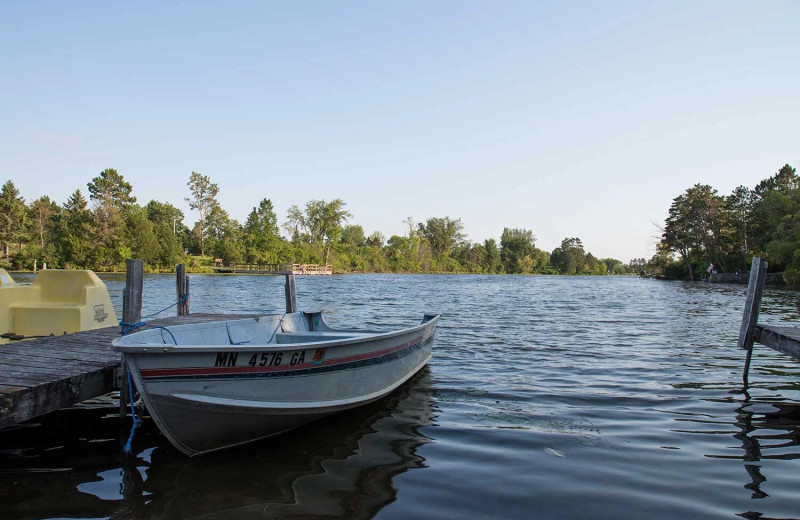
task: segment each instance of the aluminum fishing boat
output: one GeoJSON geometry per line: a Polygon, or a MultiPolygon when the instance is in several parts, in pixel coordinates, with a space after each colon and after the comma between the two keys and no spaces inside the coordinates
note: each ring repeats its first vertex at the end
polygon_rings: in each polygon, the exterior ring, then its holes
{"type": "Polygon", "coordinates": [[[429,361],[438,314],[425,314],[421,324],[392,332],[340,330],[329,327],[320,312],[298,312],[236,320],[153,328],[118,338],[113,343],[114,349],[123,354],[135,383],[150,414],[161,431],[178,450],[192,456],[238,445],[281,433],[333,413],[362,405],[384,397],[409,379],[429,361]]]}

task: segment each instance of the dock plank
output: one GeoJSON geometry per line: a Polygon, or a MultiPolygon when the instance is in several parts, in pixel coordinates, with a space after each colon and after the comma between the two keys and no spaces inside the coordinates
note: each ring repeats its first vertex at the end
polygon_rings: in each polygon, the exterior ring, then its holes
{"type": "Polygon", "coordinates": [[[757,325],[756,332],[756,341],[761,344],[787,355],[800,359],[800,329],[794,327],[767,325],[757,325]]]}
{"type": "MultiPolygon", "coordinates": [[[[120,335],[119,329],[114,327],[57,336],[53,336],[0,345],[0,428],[9,427],[33,418],[114,391],[114,371],[120,364],[120,355],[111,348],[111,341],[120,335]]],[[[253,318],[253,314],[203,314],[167,317],[148,321],[148,326],[166,326],[222,320],[253,318]]]]}

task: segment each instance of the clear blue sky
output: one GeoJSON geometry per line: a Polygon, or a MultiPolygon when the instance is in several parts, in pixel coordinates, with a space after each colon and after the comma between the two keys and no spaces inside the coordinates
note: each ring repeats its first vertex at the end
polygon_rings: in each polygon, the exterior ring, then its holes
{"type": "Polygon", "coordinates": [[[183,208],[190,226],[198,219],[185,202],[190,171],[199,171],[220,185],[220,204],[241,223],[262,198],[272,198],[281,224],[290,205],[304,206],[308,200],[341,198],[366,233],[404,234],[404,218],[459,217],[470,240],[498,239],[504,226],[532,229],[539,247],[551,252],[566,237],[579,237],[594,255],[625,260],[653,255],[656,231],[674,198],[696,182],[710,184],[726,195],[739,184],[752,187],[787,163],[800,167],[800,1],[619,1],[597,2],[480,1],[122,2],[4,0],[0,7],[0,183],[11,178],[28,202],[47,194],[60,204],[78,187],[88,196],[86,184],[106,167],[114,167],[131,183],[140,204],[155,199],[183,208]]]}

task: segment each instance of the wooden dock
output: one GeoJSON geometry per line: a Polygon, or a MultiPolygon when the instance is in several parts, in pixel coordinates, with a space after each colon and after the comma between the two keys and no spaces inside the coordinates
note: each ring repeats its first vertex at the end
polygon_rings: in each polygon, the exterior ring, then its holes
{"type": "Polygon", "coordinates": [[[242,274],[250,274],[283,275],[290,274],[303,276],[306,275],[312,276],[317,275],[333,275],[332,265],[306,264],[280,263],[278,264],[236,264],[220,265],[213,267],[214,271],[219,273],[242,274]]]}
{"type": "MultiPolygon", "coordinates": [[[[80,402],[120,390],[121,414],[127,397],[127,380],[123,375],[125,371],[120,355],[113,350],[111,342],[122,334],[120,326],[13,342],[0,346],[0,429],[9,427],[56,410],[72,406],[80,402]]],[[[251,318],[254,314],[189,314],[189,277],[185,275],[185,265],[176,264],[176,298],[177,316],[141,321],[143,282],[143,264],[141,260],[128,259],[126,263],[126,284],[123,294],[123,319],[120,323],[130,332],[154,326],[168,326],[212,321],[251,318]]],[[[284,272],[285,278],[286,313],[297,312],[295,279],[291,272],[284,272]]]]}
{"type": "Polygon", "coordinates": [[[746,349],[747,353],[743,376],[744,383],[747,384],[753,348],[755,342],[800,360],[800,327],[775,326],[758,324],[758,318],[763,289],[767,279],[768,262],[755,256],[752,262],[745,305],[738,341],[739,347],[746,349]]]}
{"type": "MultiPolygon", "coordinates": [[[[120,388],[120,355],[111,349],[111,341],[121,335],[119,326],[10,343],[0,347],[0,428],[5,428],[61,408],[72,406],[82,401],[109,393],[120,388]]],[[[247,318],[253,315],[190,314],[183,316],[176,316],[149,321],[148,326],[165,326],[189,323],[199,323],[213,320],[247,318]]]]}

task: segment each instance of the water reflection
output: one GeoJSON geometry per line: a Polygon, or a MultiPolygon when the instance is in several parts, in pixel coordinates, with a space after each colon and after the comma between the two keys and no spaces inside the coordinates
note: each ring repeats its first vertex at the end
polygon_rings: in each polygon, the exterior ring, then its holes
{"type": "MultiPolygon", "coordinates": [[[[790,460],[800,458],[800,403],[759,399],[755,400],[751,398],[748,388],[743,388],[741,392],[745,398],[735,410],[736,415],[733,424],[736,430],[732,437],[739,443],[735,447],[741,450],[736,454],[706,454],[710,458],[743,460],[748,482],[743,486],[752,493],[750,499],[760,499],[769,497],[768,493],[762,489],[762,484],[768,480],[763,462],[773,460],[790,460]]],[[[739,515],[749,518],[753,511],[739,515]]]]}
{"type": "Polygon", "coordinates": [[[19,450],[8,454],[11,466],[0,466],[0,499],[9,518],[84,517],[108,517],[116,519],[169,518],[239,519],[244,518],[369,518],[396,498],[393,478],[406,470],[425,467],[425,459],[416,452],[430,440],[420,429],[434,424],[436,414],[428,368],[386,399],[361,408],[334,416],[297,431],[255,444],[190,460],[177,452],[152,427],[136,433],[134,448],[141,451],[127,459],[119,455],[119,436],[105,434],[87,441],[68,441],[85,445],[76,451],[75,446],[48,447],[40,443],[28,449],[29,457],[22,457],[19,450]],[[88,460],[84,460],[88,445],[101,448],[88,460]],[[70,472],[72,478],[65,478],[58,470],[70,472]]]}

